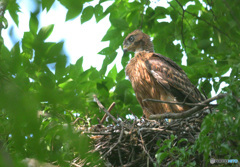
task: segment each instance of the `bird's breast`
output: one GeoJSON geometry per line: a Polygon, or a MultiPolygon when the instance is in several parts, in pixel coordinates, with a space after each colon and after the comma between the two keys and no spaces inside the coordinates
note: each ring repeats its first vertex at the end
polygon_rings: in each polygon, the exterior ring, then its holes
{"type": "Polygon", "coordinates": [[[134,90],[138,87],[144,85],[146,86],[152,82],[151,77],[148,71],[147,70],[145,63],[143,60],[137,60],[137,58],[135,57],[133,58],[132,58],[126,68],[126,74],[129,78],[132,84],[134,90]]]}

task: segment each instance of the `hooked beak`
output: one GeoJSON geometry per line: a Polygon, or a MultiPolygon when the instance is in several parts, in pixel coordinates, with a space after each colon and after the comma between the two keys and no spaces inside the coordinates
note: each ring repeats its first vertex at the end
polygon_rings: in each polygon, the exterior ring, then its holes
{"type": "Polygon", "coordinates": [[[128,51],[128,47],[125,45],[123,45],[123,48],[124,54],[128,51]]]}

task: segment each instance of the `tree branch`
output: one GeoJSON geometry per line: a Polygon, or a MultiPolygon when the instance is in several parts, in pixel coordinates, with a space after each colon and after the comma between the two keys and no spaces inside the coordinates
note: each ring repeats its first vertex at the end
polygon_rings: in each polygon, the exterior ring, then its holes
{"type": "Polygon", "coordinates": [[[218,106],[218,104],[209,104],[195,103],[187,103],[183,101],[183,102],[168,101],[159,100],[155,99],[145,99],[142,101],[148,101],[161,103],[172,104],[184,105],[193,106],[218,106]]]}
{"type": "MultiPolygon", "coordinates": [[[[152,115],[149,116],[149,119],[161,119],[170,118],[174,119],[185,118],[200,110],[204,108],[204,106],[202,105],[198,106],[196,106],[184,112],[180,113],[168,113],[152,115]]],[[[220,94],[214,97],[208,99],[204,101],[198,104],[207,104],[215,100],[220,99],[221,99],[227,96],[229,94],[225,93],[227,94],[220,94]]]]}
{"type": "MultiPolygon", "coordinates": [[[[128,128],[126,129],[131,129],[131,127],[126,124],[125,125],[122,121],[118,120],[112,115],[107,111],[109,110],[106,110],[106,109],[101,103],[98,99],[96,95],[93,95],[94,99],[98,105],[100,109],[102,109],[107,115],[108,116],[116,123],[122,126],[123,127],[128,128]]],[[[109,109],[111,107],[110,105],[109,109]]]]}
{"type": "MultiPolygon", "coordinates": [[[[114,106],[115,106],[115,102],[113,102],[110,106],[107,111],[110,113],[114,106]]],[[[100,124],[103,124],[106,119],[107,115],[106,112],[105,114],[102,119],[101,118],[100,124]]]]}
{"type": "Polygon", "coordinates": [[[108,116],[111,118],[112,118],[113,121],[118,124],[120,122],[112,115],[111,115],[101,103],[98,99],[96,95],[93,95],[94,99],[98,105],[100,109],[102,109],[107,115],[108,116]]]}

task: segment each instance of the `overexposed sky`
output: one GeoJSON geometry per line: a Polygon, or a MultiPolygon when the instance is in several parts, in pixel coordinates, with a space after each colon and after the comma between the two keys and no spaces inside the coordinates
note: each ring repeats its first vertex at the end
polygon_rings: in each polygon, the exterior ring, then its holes
{"type": "MultiPolygon", "coordinates": [[[[44,26],[47,26],[54,23],[54,29],[52,33],[46,41],[49,42],[58,42],[64,40],[64,49],[66,53],[69,58],[69,62],[73,64],[81,57],[83,56],[84,60],[83,67],[85,70],[91,67],[91,66],[95,67],[99,70],[101,68],[103,60],[105,56],[96,54],[104,48],[108,46],[109,42],[101,42],[101,40],[107,31],[110,26],[109,17],[108,15],[98,23],[96,23],[94,15],[90,21],[88,21],[83,24],[80,23],[80,16],[79,16],[72,20],[65,22],[67,11],[68,10],[57,1],[55,1],[52,7],[48,12],[45,10],[40,14],[39,19],[40,20],[39,29],[44,26]]],[[[19,21],[19,26],[17,27],[9,15],[8,11],[4,14],[8,21],[8,28],[2,30],[2,37],[3,35],[5,45],[10,49],[12,48],[14,44],[20,40],[23,36],[24,32],[29,31],[29,27],[30,11],[34,11],[34,3],[30,0],[18,0],[20,6],[19,21]],[[14,42],[10,37],[9,39],[9,34],[11,30],[16,39],[14,42]]],[[[117,59],[113,62],[118,64],[118,70],[122,69],[120,62],[122,53],[121,49],[119,49],[117,59]]],[[[112,2],[104,2],[102,4],[104,8],[108,7],[112,2]]],[[[98,1],[94,1],[89,5],[96,5],[98,1]]],[[[110,70],[113,65],[112,63],[109,70],[110,70]]]]}

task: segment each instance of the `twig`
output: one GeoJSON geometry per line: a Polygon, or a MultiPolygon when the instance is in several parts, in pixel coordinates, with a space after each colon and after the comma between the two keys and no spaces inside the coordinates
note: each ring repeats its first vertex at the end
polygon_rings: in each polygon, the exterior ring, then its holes
{"type": "MultiPolygon", "coordinates": [[[[143,150],[148,156],[152,163],[154,164],[155,162],[149,154],[145,147],[144,141],[142,135],[140,131],[139,132],[139,133],[142,145],[141,145],[143,149],[143,150]]],[[[158,167],[158,164],[156,161],[157,165],[158,167]]]]}
{"type": "Polygon", "coordinates": [[[118,145],[118,150],[119,160],[122,167],[123,165],[122,158],[121,157],[121,153],[118,145]]]}
{"type": "Polygon", "coordinates": [[[111,115],[101,103],[98,99],[96,95],[93,95],[93,96],[99,107],[99,108],[103,110],[107,115],[108,116],[111,118],[112,118],[113,121],[118,124],[120,122],[112,115],[111,115]]]}
{"type": "MultiPolygon", "coordinates": [[[[141,21],[139,29],[142,29],[143,25],[143,22],[144,14],[143,14],[145,9],[143,7],[143,11],[141,11],[141,21]]],[[[145,4],[146,6],[148,4],[149,0],[147,0],[145,4]]]]}
{"type": "Polygon", "coordinates": [[[104,157],[114,149],[121,141],[123,135],[124,129],[123,127],[122,127],[120,135],[118,139],[117,143],[116,143],[101,157],[104,157]]]}
{"type": "Polygon", "coordinates": [[[202,103],[188,103],[180,102],[170,101],[166,101],[154,99],[145,99],[142,101],[148,101],[161,103],[174,104],[184,105],[193,106],[218,106],[218,104],[205,104],[201,102],[202,103]]]}
{"type": "MultiPolygon", "coordinates": [[[[115,106],[115,102],[113,102],[110,106],[107,111],[110,113],[114,106],[115,106]]],[[[105,114],[102,119],[101,118],[100,124],[103,124],[106,119],[107,115],[106,112],[105,114]]]]}
{"type": "MultiPolygon", "coordinates": [[[[149,119],[161,119],[170,118],[174,119],[185,118],[200,110],[205,107],[202,105],[201,105],[196,106],[184,112],[180,113],[168,113],[152,115],[149,116],[149,119]]],[[[220,94],[214,97],[213,97],[201,102],[200,104],[207,104],[215,100],[220,99],[221,99],[227,96],[229,94],[225,93],[227,94],[220,94]]]]}
{"type": "Polygon", "coordinates": [[[179,4],[181,3],[177,1],[177,2],[180,6],[182,9],[182,18],[181,23],[182,21],[181,30],[182,41],[186,54],[187,52],[186,51],[186,47],[184,37],[183,31],[184,29],[184,22],[183,24],[184,20],[184,17],[185,11],[182,4],[179,4]]]}
{"type": "MultiPolygon", "coordinates": [[[[185,104],[187,99],[189,96],[197,86],[196,84],[187,95],[184,99],[182,103],[185,104]]],[[[185,45],[185,47],[186,47],[186,46],[185,45]]]]}
{"type": "Polygon", "coordinates": [[[70,164],[73,165],[76,167],[81,167],[81,165],[79,165],[73,162],[73,163],[70,164]]]}
{"type": "MultiPolygon", "coordinates": [[[[93,96],[99,107],[99,108],[103,110],[107,115],[108,116],[111,118],[112,118],[112,119],[115,123],[119,124],[124,127],[128,129],[131,129],[131,127],[130,127],[126,124],[125,124],[121,121],[116,119],[113,115],[111,115],[101,103],[96,96],[97,95],[93,95],[93,96]]],[[[111,107],[110,105],[109,109],[111,107]]]]}
{"type": "Polygon", "coordinates": [[[119,133],[117,132],[112,133],[114,132],[93,132],[87,131],[83,131],[84,134],[99,135],[111,135],[115,133],[117,133],[115,134],[119,133]]]}
{"type": "Polygon", "coordinates": [[[76,124],[77,121],[81,120],[86,121],[82,118],[78,117],[75,121],[71,123],[72,125],[76,124]]]}

